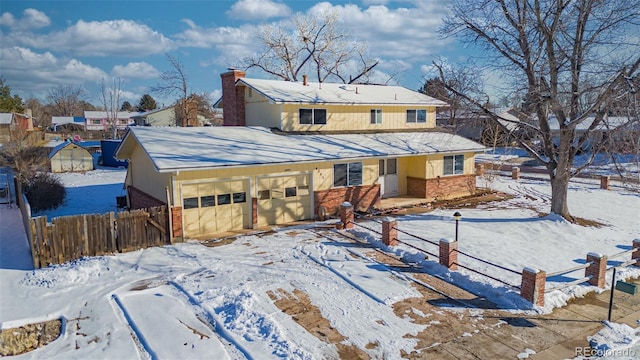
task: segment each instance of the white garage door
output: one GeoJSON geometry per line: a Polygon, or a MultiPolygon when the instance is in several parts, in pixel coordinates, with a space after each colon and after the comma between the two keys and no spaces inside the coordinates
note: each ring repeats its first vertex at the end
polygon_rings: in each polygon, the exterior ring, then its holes
{"type": "Polygon", "coordinates": [[[257,179],[256,184],[256,192],[258,200],[258,225],[261,226],[277,224],[282,224],[312,218],[310,182],[308,173],[299,175],[268,177],[262,177],[257,179]]]}
{"type": "Polygon", "coordinates": [[[250,203],[248,187],[248,180],[233,180],[231,181],[220,181],[192,184],[182,184],[182,196],[184,231],[185,237],[210,235],[227,231],[241,229],[250,227],[249,208],[250,203]]]}

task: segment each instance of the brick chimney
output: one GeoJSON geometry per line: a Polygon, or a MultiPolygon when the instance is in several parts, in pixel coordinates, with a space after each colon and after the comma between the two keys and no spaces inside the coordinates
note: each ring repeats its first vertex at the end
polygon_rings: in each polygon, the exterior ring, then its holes
{"type": "Polygon", "coordinates": [[[238,79],[245,77],[245,71],[234,69],[229,69],[230,71],[221,74],[222,86],[223,118],[223,126],[245,126],[245,109],[244,86],[238,86],[237,88],[235,84],[238,79]]]}
{"type": "Polygon", "coordinates": [[[308,86],[308,77],[305,73],[305,75],[303,75],[303,86],[308,86]]]}

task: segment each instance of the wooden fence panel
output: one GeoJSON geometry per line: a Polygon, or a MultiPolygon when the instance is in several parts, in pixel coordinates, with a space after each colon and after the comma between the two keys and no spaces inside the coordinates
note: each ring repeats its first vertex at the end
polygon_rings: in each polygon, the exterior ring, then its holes
{"type": "Polygon", "coordinates": [[[168,209],[164,206],[155,208],[137,210],[126,212],[119,212],[116,217],[113,212],[105,214],[90,214],[52,218],[51,224],[47,223],[47,217],[38,217],[29,219],[29,229],[28,234],[35,268],[39,268],[54,264],[59,264],[86,256],[99,256],[119,252],[126,252],[154,246],[161,246],[170,244],[168,225],[168,209]]]}

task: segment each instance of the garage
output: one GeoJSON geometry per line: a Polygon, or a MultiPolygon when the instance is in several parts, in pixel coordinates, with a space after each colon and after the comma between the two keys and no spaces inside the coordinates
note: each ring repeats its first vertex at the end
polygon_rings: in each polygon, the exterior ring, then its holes
{"type": "Polygon", "coordinates": [[[250,222],[249,180],[227,180],[195,183],[183,183],[181,187],[183,210],[183,220],[185,236],[204,236],[233,230],[237,230],[250,227],[250,222]]]}
{"type": "Polygon", "coordinates": [[[312,218],[312,209],[309,174],[300,174],[296,175],[263,177],[258,177],[256,183],[257,205],[257,216],[258,226],[262,226],[287,223],[312,218]]]}

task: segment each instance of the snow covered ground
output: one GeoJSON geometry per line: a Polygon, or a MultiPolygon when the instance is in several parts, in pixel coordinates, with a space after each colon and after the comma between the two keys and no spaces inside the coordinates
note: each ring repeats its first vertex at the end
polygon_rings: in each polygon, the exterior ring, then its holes
{"type": "MultiPolygon", "coordinates": [[[[297,291],[303,291],[331,326],[345,338],[342,343],[357,347],[374,358],[398,358],[401,351],[411,352],[418,340],[411,337],[428,327],[395,314],[390,305],[400,300],[419,296],[409,279],[369,259],[366,249],[350,246],[348,241],[325,229],[331,222],[277,229],[272,233],[241,236],[227,245],[208,247],[196,241],[116,255],[84,259],[39,270],[30,270],[16,258],[29,256],[23,244],[24,235],[17,210],[3,207],[1,211],[0,302],[0,322],[3,329],[56,318],[64,319],[64,335],[46,347],[15,357],[19,359],[62,358],[80,359],[93,358],[206,358],[215,352],[216,358],[293,359],[338,358],[338,349],[314,336],[276,306],[275,302],[297,291]]],[[[569,203],[573,215],[601,223],[602,227],[582,227],[548,215],[550,188],[544,180],[523,179],[518,181],[498,177],[480,180],[494,188],[514,195],[513,199],[472,208],[442,209],[398,218],[400,229],[433,240],[455,237],[455,223],[451,215],[456,210],[463,214],[459,229],[460,250],[518,271],[527,266],[551,272],[583,264],[589,251],[610,255],[629,249],[634,238],[640,237],[640,195],[626,190],[600,191],[598,183],[583,180],[571,184],[569,203]]],[[[501,283],[465,270],[449,272],[410,247],[402,245],[387,250],[416,263],[433,274],[449,279],[513,312],[545,312],[595,288],[579,285],[547,293],[547,307],[533,309],[512,289],[501,283]]],[[[83,175],[62,175],[63,182],[78,189],[78,199],[90,199],[97,208],[88,212],[113,211],[124,180],[124,172],[99,170],[83,175]]],[[[597,348],[639,348],[639,331],[611,324],[617,331],[602,332],[591,340],[597,348]]],[[[460,255],[460,262],[515,285],[519,285],[519,276],[460,255]]],[[[350,232],[364,238],[376,247],[384,247],[378,236],[360,226],[350,232]]],[[[553,288],[570,282],[582,276],[579,271],[550,279],[547,286],[553,288]]],[[[436,248],[400,233],[401,240],[434,252],[436,248]]],[[[628,268],[618,272],[619,279],[640,275],[640,270],[628,268]]],[[[71,197],[64,208],[46,213],[50,216],[67,214],[74,201],[71,197]]],[[[360,224],[378,230],[380,225],[371,220],[360,224]]]]}

